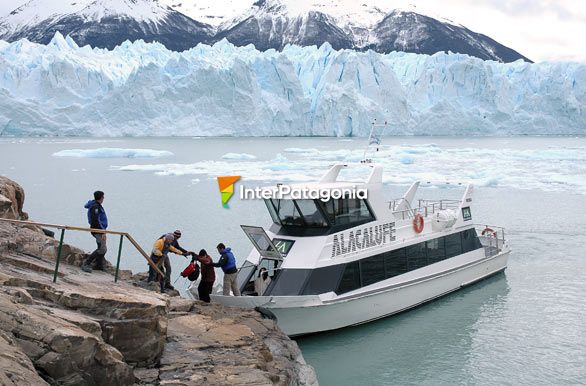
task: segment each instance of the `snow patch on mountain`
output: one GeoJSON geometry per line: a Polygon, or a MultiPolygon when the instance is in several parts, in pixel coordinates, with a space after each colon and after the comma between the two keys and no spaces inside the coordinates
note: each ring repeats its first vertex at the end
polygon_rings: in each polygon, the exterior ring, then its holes
{"type": "Polygon", "coordinates": [[[45,22],[54,21],[64,17],[75,15],[83,18],[87,21],[94,21],[98,22],[107,17],[114,17],[132,19],[143,22],[157,23],[164,19],[172,10],[162,5],[156,0],[85,0],[65,1],[43,0],[31,0],[13,11],[2,20],[2,24],[7,28],[13,31],[45,22]]]}

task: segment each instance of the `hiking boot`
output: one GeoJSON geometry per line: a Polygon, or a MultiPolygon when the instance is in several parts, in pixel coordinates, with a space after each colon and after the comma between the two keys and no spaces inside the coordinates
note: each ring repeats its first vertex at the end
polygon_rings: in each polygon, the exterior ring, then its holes
{"type": "Polygon", "coordinates": [[[82,265],[81,268],[81,270],[88,273],[92,273],[92,268],[86,265],[82,265]]]}
{"type": "Polygon", "coordinates": [[[176,289],[169,283],[166,283],[165,285],[165,289],[174,290],[176,289]]]}

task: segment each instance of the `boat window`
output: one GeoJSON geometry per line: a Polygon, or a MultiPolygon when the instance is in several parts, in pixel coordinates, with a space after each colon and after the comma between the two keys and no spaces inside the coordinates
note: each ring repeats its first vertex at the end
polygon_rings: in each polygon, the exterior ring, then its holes
{"type": "Polygon", "coordinates": [[[270,199],[265,199],[264,201],[268,209],[272,219],[274,223],[279,224],[281,223],[279,217],[273,204],[270,199]]]}
{"type": "Polygon", "coordinates": [[[318,268],[313,271],[303,290],[303,294],[306,295],[320,294],[330,292],[335,290],[339,282],[344,270],[344,263],[332,266],[318,268]]]}
{"type": "Polygon", "coordinates": [[[336,291],[337,294],[340,294],[348,292],[361,287],[360,280],[359,261],[350,263],[346,264],[342,278],[336,291]]]}
{"type": "Polygon", "coordinates": [[[427,264],[426,252],[425,243],[420,243],[406,247],[407,261],[409,271],[417,269],[426,266],[427,264]]]}
{"type": "Polygon", "coordinates": [[[354,262],[319,268],[312,270],[293,269],[277,270],[272,282],[266,294],[283,296],[310,295],[320,294],[335,291],[338,295],[423,267],[453,256],[463,253],[461,240],[472,238],[470,245],[481,245],[474,229],[415,244],[411,246],[365,258],[354,262]]]}
{"type": "Polygon", "coordinates": [[[327,227],[328,223],[327,222],[318,208],[315,201],[306,199],[295,200],[295,201],[304,218],[306,225],[312,227],[327,227]]]}
{"type": "MultiPolygon", "coordinates": [[[[280,261],[272,259],[268,259],[264,258],[265,259],[262,259],[259,265],[259,272],[261,268],[266,268],[270,277],[272,278],[275,274],[275,270],[278,268],[278,264],[280,261]]],[[[258,278],[258,272],[256,272],[252,279],[254,280],[254,279],[258,278]]]]}
{"type": "Polygon", "coordinates": [[[445,239],[442,237],[436,239],[430,240],[426,242],[427,252],[427,258],[428,264],[432,264],[445,259],[445,239]]]}
{"type": "Polygon", "coordinates": [[[328,224],[318,207],[315,200],[308,200],[302,199],[298,200],[284,199],[274,199],[270,200],[266,200],[270,212],[274,222],[289,227],[324,228],[328,227],[328,224]],[[273,210],[270,209],[272,205],[273,210]]]}
{"type": "Polygon", "coordinates": [[[282,269],[274,278],[269,288],[268,287],[264,295],[281,296],[294,296],[299,295],[311,271],[310,269],[282,269]]]}
{"type": "Polygon", "coordinates": [[[342,198],[338,199],[331,199],[325,202],[321,202],[321,204],[330,221],[334,225],[341,226],[345,225],[356,224],[373,221],[374,217],[371,212],[366,201],[363,199],[355,199],[342,198]]]}
{"type": "Polygon", "coordinates": [[[465,253],[477,249],[481,247],[481,245],[476,233],[476,229],[469,229],[461,232],[461,237],[463,253],[465,253]]]}
{"type": "Polygon", "coordinates": [[[245,262],[239,270],[238,272],[237,279],[238,286],[241,292],[243,292],[246,285],[250,281],[252,276],[256,269],[256,265],[248,261],[245,261],[245,262]]]}
{"type": "Polygon", "coordinates": [[[447,236],[445,236],[445,242],[446,258],[450,258],[460,254],[462,254],[462,250],[461,237],[459,233],[455,233],[447,236]]]}
{"type": "Polygon", "coordinates": [[[283,225],[288,226],[304,226],[304,221],[298,209],[293,200],[279,199],[274,199],[272,201],[276,210],[276,213],[280,220],[283,225]]]}
{"type": "Polygon", "coordinates": [[[478,244],[481,248],[475,229],[465,231],[423,242],[403,248],[368,257],[351,263],[333,265],[312,270],[291,269],[279,270],[272,283],[276,283],[274,288],[269,287],[268,291],[271,295],[292,296],[301,294],[306,295],[314,295],[334,291],[338,294],[342,294],[414,270],[469,251],[462,249],[462,239],[472,247],[478,244]]]}
{"type": "Polygon", "coordinates": [[[404,248],[384,253],[385,270],[385,274],[386,278],[393,277],[404,273],[408,271],[406,253],[404,248]]]}
{"type": "Polygon", "coordinates": [[[384,254],[380,254],[361,260],[360,265],[362,281],[363,286],[369,285],[385,279],[385,275],[384,254]]]}

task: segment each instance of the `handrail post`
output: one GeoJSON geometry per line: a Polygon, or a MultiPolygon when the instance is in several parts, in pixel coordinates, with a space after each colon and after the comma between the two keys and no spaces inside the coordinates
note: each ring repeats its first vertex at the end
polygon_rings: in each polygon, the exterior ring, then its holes
{"type": "Polygon", "coordinates": [[[57,280],[58,272],[60,261],[62,251],[62,247],[64,238],[65,229],[63,228],[62,227],[61,232],[60,239],[58,249],[54,273],[53,282],[55,283],[57,280]]]}
{"type": "Polygon", "coordinates": [[[115,282],[118,282],[119,268],[121,257],[121,253],[123,241],[123,235],[120,235],[119,247],[118,252],[116,268],[115,273],[115,282]]]}

